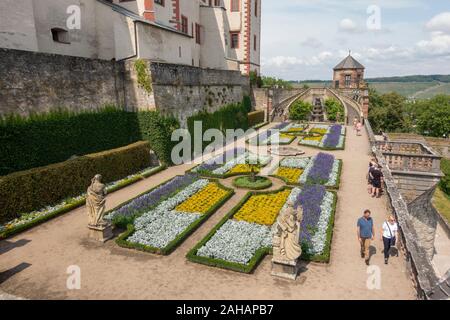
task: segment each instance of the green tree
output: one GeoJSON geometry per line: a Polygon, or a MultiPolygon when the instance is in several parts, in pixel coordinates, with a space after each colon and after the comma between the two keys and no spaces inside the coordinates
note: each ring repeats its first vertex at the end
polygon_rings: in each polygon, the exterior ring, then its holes
{"type": "Polygon", "coordinates": [[[450,130],[450,95],[439,95],[429,100],[424,100],[417,102],[414,106],[417,129],[418,133],[425,135],[437,137],[448,137],[450,130]]]}
{"type": "Polygon", "coordinates": [[[308,120],[313,108],[312,104],[300,100],[296,100],[291,106],[289,110],[289,117],[291,120],[295,120],[304,121],[308,120]]]}
{"type": "Polygon", "coordinates": [[[328,120],[333,121],[343,121],[345,113],[345,110],[343,106],[338,100],[334,99],[327,99],[325,102],[325,106],[328,120]]]}
{"type": "Polygon", "coordinates": [[[382,130],[390,132],[410,132],[411,127],[405,119],[404,115],[406,108],[406,98],[396,93],[390,93],[379,96],[374,90],[370,90],[369,97],[369,119],[375,132],[382,130]]]}

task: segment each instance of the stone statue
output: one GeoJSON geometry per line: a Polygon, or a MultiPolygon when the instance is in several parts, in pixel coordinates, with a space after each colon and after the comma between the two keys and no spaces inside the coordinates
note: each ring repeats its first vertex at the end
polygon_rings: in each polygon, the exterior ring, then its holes
{"type": "Polygon", "coordinates": [[[87,190],[86,203],[88,212],[89,224],[90,227],[101,227],[106,225],[107,223],[103,220],[105,212],[106,196],[106,189],[105,185],[101,183],[102,176],[98,174],[91,180],[91,184],[87,190]]]}
{"type": "Polygon", "coordinates": [[[300,225],[303,218],[303,212],[300,205],[297,210],[294,207],[294,203],[290,200],[286,209],[282,211],[277,220],[275,232],[273,239],[273,252],[274,256],[273,259],[279,261],[287,261],[294,262],[300,257],[302,252],[300,242],[300,225]]]}

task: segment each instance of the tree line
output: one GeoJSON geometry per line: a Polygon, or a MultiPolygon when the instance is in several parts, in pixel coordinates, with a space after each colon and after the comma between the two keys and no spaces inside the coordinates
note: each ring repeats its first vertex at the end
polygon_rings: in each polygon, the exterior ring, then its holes
{"type": "Polygon", "coordinates": [[[393,132],[414,133],[426,136],[439,137],[448,137],[450,130],[450,95],[438,95],[431,99],[411,101],[396,93],[379,94],[374,88],[369,88],[369,120],[375,132],[393,132]]]}

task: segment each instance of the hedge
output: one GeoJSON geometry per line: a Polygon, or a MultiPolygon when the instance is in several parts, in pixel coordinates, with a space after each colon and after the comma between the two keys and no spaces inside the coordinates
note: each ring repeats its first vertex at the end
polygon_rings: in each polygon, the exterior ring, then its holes
{"type": "Polygon", "coordinates": [[[86,191],[94,174],[102,174],[104,183],[116,181],[128,176],[150,166],[150,159],[149,155],[150,149],[149,143],[141,141],[128,146],[99,153],[87,155],[63,162],[33,169],[14,173],[0,178],[0,223],[4,223],[19,217],[21,213],[27,213],[56,203],[68,197],[75,197],[86,191]]]}
{"type": "MultiPolygon", "coordinates": [[[[194,146],[194,122],[198,121],[202,121],[202,134],[209,129],[218,129],[225,135],[227,129],[240,129],[247,130],[249,127],[248,116],[249,106],[246,98],[244,98],[243,102],[239,104],[229,104],[212,113],[206,111],[202,111],[188,118],[187,121],[188,130],[192,138],[192,146],[194,146]]],[[[212,142],[202,141],[203,150],[212,142]]]]}
{"type": "Polygon", "coordinates": [[[109,105],[101,109],[93,111],[85,111],[77,113],[62,109],[41,114],[33,114],[26,118],[16,115],[8,116],[0,119],[0,176],[15,172],[48,165],[65,161],[75,156],[80,156],[112,149],[122,147],[141,140],[148,140],[151,147],[163,163],[170,164],[171,144],[166,142],[170,140],[171,132],[179,126],[175,119],[163,117],[154,111],[146,112],[128,112],[109,105]]]}
{"type": "Polygon", "coordinates": [[[253,111],[255,112],[248,113],[248,123],[249,127],[253,127],[265,121],[265,112],[263,111],[253,111]]]}

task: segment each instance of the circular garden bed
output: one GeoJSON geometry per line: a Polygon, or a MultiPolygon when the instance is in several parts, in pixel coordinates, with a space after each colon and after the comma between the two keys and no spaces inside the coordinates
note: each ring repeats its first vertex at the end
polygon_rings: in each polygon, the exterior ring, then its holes
{"type": "Polygon", "coordinates": [[[272,181],[269,179],[265,177],[257,176],[253,182],[251,176],[242,176],[233,180],[233,186],[237,187],[238,188],[254,190],[261,190],[269,188],[272,186],[272,181]]]}

